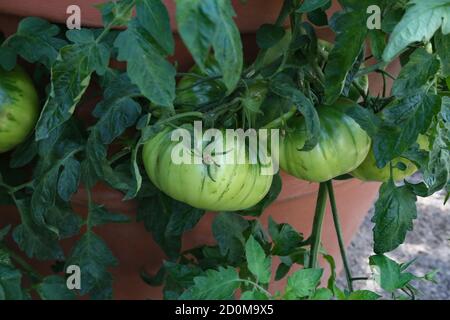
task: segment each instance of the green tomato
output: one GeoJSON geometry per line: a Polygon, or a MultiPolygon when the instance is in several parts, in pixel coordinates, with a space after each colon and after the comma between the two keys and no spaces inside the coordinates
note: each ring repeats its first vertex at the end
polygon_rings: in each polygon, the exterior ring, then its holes
{"type": "MultiPolygon", "coordinates": [[[[377,181],[384,182],[390,180],[390,166],[389,164],[382,168],[377,168],[374,152],[372,147],[367,157],[364,161],[358,168],[351,172],[351,175],[361,180],[366,181],[377,181]]],[[[393,168],[393,181],[401,181],[406,178],[417,172],[418,168],[414,164],[414,163],[407,159],[402,157],[397,157],[391,161],[393,168]],[[401,169],[399,168],[399,163],[406,167],[401,169]]],[[[422,150],[429,151],[429,142],[428,138],[424,135],[419,135],[417,142],[422,150]]]]}
{"type": "Polygon", "coordinates": [[[33,129],[38,118],[39,108],[38,96],[31,80],[24,70],[18,66],[10,72],[0,69],[0,153],[8,151],[12,149],[24,141],[33,129]]]}
{"type": "MultiPolygon", "coordinates": [[[[215,156],[215,163],[208,164],[204,162],[200,164],[190,163],[184,163],[178,164],[173,161],[172,152],[180,142],[171,140],[171,129],[165,129],[159,133],[145,144],[143,151],[143,161],[150,180],[162,191],[173,198],[197,208],[213,211],[235,211],[249,208],[261,201],[268,192],[271,186],[273,175],[261,175],[262,164],[250,164],[247,160],[246,164],[230,164],[221,162],[226,152],[215,156]]],[[[236,156],[242,146],[236,143],[235,152],[236,156]]],[[[196,152],[191,149],[190,157],[192,161],[196,152]]]]}
{"type": "Polygon", "coordinates": [[[206,63],[203,71],[196,65],[188,71],[193,75],[186,75],[181,78],[177,86],[176,98],[175,103],[179,105],[185,105],[192,108],[199,105],[202,105],[217,101],[224,97],[227,91],[225,86],[222,81],[216,79],[206,80],[207,77],[216,77],[221,75],[221,71],[219,66],[213,58],[209,58],[206,63]]]}
{"type": "Polygon", "coordinates": [[[303,147],[306,140],[306,126],[304,118],[296,118],[290,126],[295,130],[286,134],[280,144],[280,167],[285,171],[298,178],[313,182],[323,182],[352,171],[358,167],[366,157],[370,149],[371,141],[369,137],[363,129],[349,116],[345,114],[345,110],[354,103],[347,99],[339,99],[334,106],[319,106],[317,111],[319,116],[321,126],[318,144],[311,151],[298,151],[303,147]]]}

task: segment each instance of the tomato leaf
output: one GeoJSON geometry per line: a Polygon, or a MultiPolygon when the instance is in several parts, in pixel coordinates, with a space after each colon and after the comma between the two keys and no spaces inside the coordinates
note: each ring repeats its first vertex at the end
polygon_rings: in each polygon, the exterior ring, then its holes
{"type": "Polygon", "coordinates": [[[68,289],[66,281],[63,277],[56,275],[51,275],[53,276],[48,276],[43,279],[42,282],[37,285],[36,290],[42,300],[73,300],[77,297],[74,292],[68,289]]]}
{"type": "Polygon", "coordinates": [[[424,171],[424,182],[428,185],[430,194],[435,192],[446,186],[447,191],[450,191],[450,115],[450,97],[443,97],[442,102],[442,106],[440,114],[438,116],[438,122],[436,126],[436,136],[434,140],[432,148],[430,152],[429,161],[424,171]]]}
{"type": "Polygon", "coordinates": [[[219,246],[221,254],[228,257],[228,260],[232,263],[238,263],[242,261],[244,254],[245,239],[243,233],[249,226],[248,221],[236,214],[232,213],[219,213],[215,218],[212,225],[212,232],[219,246]]]}
{"type": "Polygon", "coordinates": [[[98,205],[94,205],[91,209],[90,216],[90,222],[92,226],[97,226],[109,223],[126,223],[131,221],[131,220],[128,216],[123,214],[110,212],[105,208],[102,206],[98,205]]]}
{"type": "Polygon", "coordinates": [[[416,279],[414,275],[408,272],[402,272],[400,264],[389,258],[383,255],[374,255],[369,258],[369,263],[375,273],[375,279],[381,287],[385,290],[389,292],[393,292],[398,289],[402,288],[408,284],[411,280],[416,279]]]}
{"type": "Polygon", "coordinates": [[[235,14],[229,0],[195,0],[191,1],[177,0],[176,14],[178,29],[183,40],[196,62],[203,71],[206,67],[205,64],[208,56],[210,47],[214,48],[214,55],[220,67],[223,77],[223,81],[230,93],[235,88],[241,76],[243,65],[243,53],[239,30],[233,20],[235,14]]]}
{"type": "Polygon", "coordinates": [[[250,236],[247,241],[245,245],[245,251],[248,267],[251,273],[255,276],[258,283],[265,284],[269,283],[271,276],[271,258],[267,257],[261,245],[257,242],[253,236],[250,236]]]}
{"type": "Polygon", "coordinates": [[[372,29],[374,30],[369,30],[368,35],[369,36],[371,52],[378,61],[382,60],[382,55],[384,50],[386,46],[386,35],[383,31],[376,29],[372,29]]]}
{"type": "Polygon", "coordinates": [[[139,203],[137,221],[143,221],[147,231],[151,232],[154,239],[163,249],[170,259],[174,260],[178,257],[181,246],[181,237],[183,233],[193,228],[198,222],[203,215],[204,211],[189,206],[183,203],[173,200],[162,193],[159,190],[153,189],[153,194],[142,199],[139,203]]]}
{"type": "Polygon", "coordinates": [[[291,225],[283,223],[278,225],[270,216],[269,218],[269,232],[273,242],[274,246],[272,250],[272,254],[280,256],[286,256],[290,254],[301,245],[301,243],[303,240],[303,236],[294,229],[291,225]]]}
{"type": "Polygon", "coordinates": [[[156,44],[151,35],[135,18],[128,25],[127,30],[120,33],[113,45],[118,49],[118,61],[127,61],[127,72],[132,82],[138,86],[143,95],[155,104],[166,107],[173,107],[173,101],[175,98],[175,69],[165,58],[163,54],[156,44]]]}
{"type": "Polygon", "coordinates": [[[387,46],[383,54],[383,61],[390,61],[409,45],[415,42],[425,41],[429,41],[437,30],[441,27],[444,35],[450,33],[450,3],[446,0],[430,0],[426,1],[416,0],[412,0],[403,17],[393,30],[387,46]]]}
{"type": "Polygon", "coordinates": [[[290,276],[288,277],[285,295],[285,298],[290,300],[308,297],[313,295],[319,283],[323,273],[323,269],[300,269],[295,272],[290,276]]]}
{"type": "Polygon", "coordinates": [[[381,296],[374,292],[367,290],[357,290],[353,292],[347,297],[347,300],[377,300],[382,297],[381,296]]]}
{"type": "Polygon", "coordinates": [[[125,26],[132,17],[133,11],[135,5],[135,1],[123,0],[113,1],[102,3],[95,5],[102,13],[102,18],[104,25],[119,26],[125,26]]]}
{"type": "Polygon", "coordinates": [[[308,151],[313,149],[317,144],[319,140],[320,130],[320,121],[316,110],[310,99],[305,96],[302,92],[298,90],[292,80],[284,75],[279,75],[271,84],[270,89],[276,94],[291,101],[297,108],[300,113],[302,113],[305,119],[307,132],[307,138],[301,150],[299,151],[308,151]]]}
{"type": "Polygon", "coordinates": [[[404,242],[407,232],[413,230],[413,220],[417,218],[416,200],[416,196],[408,186],[396,187],[393,181],[386,182],[380,187],[379,198],[375,204],[375,213],[372,222],[376,223],[373,229],[374,241],[374,252],[380,254],[391,251],[404,242]]]}
{"type": "Polygon", "coordinates": [[[263,49],[267,49],[274,46],[275,45],[284,37],[285,33],[285,29],[282,27],[271,24],[263,24],[258,30],[256,34],[256,40],[259,48],[263,49]]]}
{"type": "Polygon", "coordinates": [[[432,94],[427,94],[419,93],[417,94],[396,100],[383,110],[382,115],[384,120],[377,133],[373,138],[373,145],[377,166],[381,168],[387,165],[389,161],[399,156],[404,152],[412,145],[416,143],[419,133],[424,134],[428,129],[434,116],[439,112],[441,101],[439,96],[432,94]]]}
{"type": "Polygon", "coordinates": [[[23,292],[21,286],[22,276],[19,270],[7,265],[0,264],[0,300],[22,300],[26,297],[23,292]]]}
{"type": "Polygon", "coordinates": [[[165,6],[160,0],[138,0],[136,5],[137,19],[139,23],[153,38],[164,51],[167,54],[173,54],[174,50],[174,42],[170,25],[169,15],[165,6]]]}
{"type": "MultiPolygon", "coordinates": [[[[326,104],[332,104],[337,100],[341,93],[344,87],[346,78],[348,73],[356,61],[360,53],[364,43],[368,29],[360,26],[365,26],[367,17],[366,12],[367,5],[364,9],[346,10],[335,14],[332,18],[330,25],[336,33],[336,39],[335,44],[330,53],[328,62],[325,71],[325,88],[326,104]]],[[[362,1],[363,4],[371,1],[362,1]]]]}
{"type": "Polygon", "coordinates": [[[233,298],[236,290],[238,289],[240,285],[238,272],[234,268],[228,267],[227,268],[219,267],[219,270],[207,270],[204,275],[194,278],[194,285],[191,287],[180,296],[180,300],[225,300],[233,298]]]}
{"type": "Polygon", "coordinates": [[[80,294],[83,295],[90,293],[91,297],[95,299],[108,299],[112,298],[112,277],[108,271],[108,268],[113,267],[117,265],[117,261],[106,244],[101,238],[91,231],[87,231],[83,236],[76,244],[72,250],[66,262],[66,268],[71,265],[79,266],[81,273],[81,285],[80,294]]]}
{"type": "Polygon", "coordinates": [[[450,34],[444,35],[443,36],[442,32],[438,32],[435,36],[435,45],[437,53],[439,56],[442,68],[442,74],[445,78],[450,76],[450,34]]]}
{"type": "MultiPolygon", "coordinates": [[[[63,47],[66,43],[66,41],[58,37],[60,31],[59,27],[50,23],[43,19],[35,17],[29,17],[22,20],[20,23],[16,33],[8,39],[8,48],[13,49],[5,54],[11,55],[13,51],[21,56],[30,63],[40,62],[46,66],[49,70],[57,58],[59,49],[63,47]]],[[[8,67],[15,66],[10,63],[8,65],[3,67],[8,67]]],[[[11,68],[5,68],[9,70],[11,68]]]]}
{"type": "Polygon", "coordinates": [[[417,92],[421,91],[422,87],[425,86],[430,78],[434,77],[439,68],[439,62],[435,55],[429,54],[424,48],[419,48],[410,55],[408,63],[404,65],[399,75],[393,84],[392,93],[398,97],[402,97],[415,94],[417,92]]]}
{"type": "Polygon", "coordinates": [[[304,1],[300,7],[297,11],[299,13],[304,13],[313,11],[319,8],[324,7],[329,5],[331,1],[329,0],[311,0],[307,1],[304,1]]]}
{"type": "Polygon", "coordinates": [[[33,257],[42,260],[63,260],[64,256],[63,252],[57,241],[55,234],[50,232],[47,228],[37,225],[33,220],[29,203],[25,200],[17,200],[16,205],[20,213],[21,220],[21,224],[16,227],[13,231],[13,238],[22,251],[26,253],[28,257],[33,258],[33,257]]]}

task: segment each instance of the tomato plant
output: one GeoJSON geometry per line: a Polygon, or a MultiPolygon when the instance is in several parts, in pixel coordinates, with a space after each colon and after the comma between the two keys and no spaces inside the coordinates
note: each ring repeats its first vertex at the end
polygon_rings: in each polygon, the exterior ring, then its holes
{"type": "MultiPolygon", "coordinates": [[[[173,16],[161,0],[117,0],[98,5],[104,26],[69,30],[38,17],[23,18],[16,31],[0,44],[0,211],[14,207],[17,212],[14,221],[0,221],[0,299],[73,299],[77,298],[112,299],[114,280],[111,271],[119,262],[98,231],[104,224],[127,223],[134,219],[143,225],[167,256],[157,274],[140,273],[143,282],[162,288],[165,299],[380,299],[380,292],[353,289],[355,279],[347,259],[333,180],[353,178],[382,181],[374,209],[373,252],[367,263],[378,273],[369,275],[383,290],[383,297],[415,299],[415,281],[433,281],[433,272],[418,276],[407,271],[408,263],[398,263],[386,255],[402,244],[417,218],[416,199],[444,191],[447,201],[450,190],[450,53],[450,1],[395,1],[377,0],[339,1],[341,9],[330,17],[332,1],[284,0],[275,22],[261,25],[256,34],[257,57],[244,60],[244,49],[231,0],[176,1],[173,16]],[[258,141],[271,142],[267,157],[274,158],[279,150],[281,168],[300,179],[319,184],[315,214],[298,207],[298,213],[314,217],[310,237],[305,237],[290,225],[270,220],[265,228],[258,217],[279,197],[283,182],[279,175],[261,175],[266,166],[276,172],[274,163],[226,164],[215,162],[230,153],[249,154],[227,149],[217,152],[211,162],[191,144],[186,145],[187,159],[201,158],[198,164],[175,164],[173,158],[176,143],[169,137],[176,129],[187,128],[190,138],[194,121],[200,121],[204,130],[281,131],[281,143],[278,151],[275,135],[258,141]],[[321,247],[326,202],[330,202],[334,225],[346,277],[346,289],[336,283],[336,261],[321,247]],[[182,251],[182,236],[197,225],[208,209],[218,211],[210,227],[217,243],[207,243],[182,251]],[[136,217],[106,209],[95,197],[99,184],[119,192],[137,210],[136,217]],[[177,58],[170,17],[174,16],[179,36],[196,64],[185,73],[170,57],[177,58]],[[368,7],[376,4],[381,8],[381,29],[367,29],[368,7]],[[76,265],[82,274],[79,289],[68,290],[65,272],[76,265]],[[317,27],[329,27],[335,36],[333,45],[318,36],[317,27]],[[80,215],[74,207],[74,197],[85,196],[86,215],[80,215]],[[270,291],[270,282],[285,279],[287,284],[279,293],[270,291]],[[45,274],[33,266],[37,259],[53,263],[45,274]],[[400,72],[391,74],[388,67],[394,61],[401,64],[400,72]],[[330,277],[325,279],[320,257],[329,265],[330,277]],[[85,101],[93,97],[96,102],[94,110],[85,109],[85,101]],[[413,182],[406,177],[418,170],[421,182],[413,182]],[[381,78],[378,84],[368,80],[371,73],[381,78]],[[421,145],[420,136],[427,135],[427,147],[421,145]],[[115,61],[123,62],[125,67],[115,67],[115,61]]],[[[202,137],[198,143],[205,148],[214,140],[202,137]]],[[[252,145],[244,139],[236,150],[252,145]]]]}

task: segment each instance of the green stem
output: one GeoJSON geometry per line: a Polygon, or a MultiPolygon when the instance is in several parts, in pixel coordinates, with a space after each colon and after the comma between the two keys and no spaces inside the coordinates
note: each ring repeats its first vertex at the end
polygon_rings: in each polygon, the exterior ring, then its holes
{"type": "Polygon", "coordinates": [[[311,237],[312,242],[311,249],[311,255],[309,263],[309,268],[314,268],[318,267],[318,259],[320,247],[322,230],[323,221],[325,213],[326,202],[327,194],[327,187],[325,182],[321,182],[320,185],[317,199],[315,212],[312,230],[311,237]]]}
{"type": "Polygon", "coordinates": [[[168,123],[172,121],[187,117],[194,117],[203,118],[203,114],[204,113],[192,111],[194,112],[189,112],[178,114],[168,118],[162,120],[156,123],[160,125],[168,123]]]}
{"type": "Polygon", "coordinates": [[[352,277],[351,270],[348,261],[346,253],[344,240],[343,238],[343,234],[340,222],[333,188],[332,180],[326,181],[330,201],[333,219],[336,231],[341,256],[345,272],[348,288],[350,292],[353,292],[352,277]]]}
{"type": "Polygon", "coordinates": [[[297,110],[297,108],[295,107],[293,107],[286,113],[282,115],[278,118],[263,126],[261,129],[269,129],[278,128],[282,126],[285,122],[294,116],[297,110]]]}
{"type": "Polygon", "coordinates": [[[244,279],[239,279],[239,281],[249,284],[253,286],[268,296],[269,298],[272,297],[272,294],[268,291],[256,283],[250,280],[244,279]]]}

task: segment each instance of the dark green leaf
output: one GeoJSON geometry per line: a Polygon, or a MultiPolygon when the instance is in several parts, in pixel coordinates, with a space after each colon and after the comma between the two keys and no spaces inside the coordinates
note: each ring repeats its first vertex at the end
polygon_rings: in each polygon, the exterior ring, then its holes
{"type": "Polygon", "coordinates": [[[374,292],[367,290],[358,290],[351,293],[350,294],[347,298],[347,300],[377,300],[382,297],[381,296],[374,292]]]}
{"type": "Polygon", "coordinates": [[[125,223],[130,222],[130,218],[126,215],[118,213],[114,213],[110,212],[102,206],[96,205],[95,205],[91,208],[90,215],[90,222],[92,226],[97,226],[109,223],[125,223]]]}
{"type": "Polygon", "coordinates": [[[239,31],[233,20],[235,14],[230,1],[226,0],[195,0],[191,1],[177,0],[177,17],[178,29],[183,40],[199,66],[204,69],[210,46],[214,49],[214,55],[221,69],[224,83],[230,92],[235,88],[241,76],[243,65],[243,58],[242,45],[239,31]]]}
{"type": "Polygon", "coordinates": [[[238,289],[240,285],[238,273],[232,267],[225,268],[219,267],[219,270],[207,270],[204,275],[194,278],[194,285],[191,287],[180,296],[181,300],[187,299],[190,300],[227,300],[233,298],[236,290],[238,289]]]}
{"type": "Polygon", "coordinates": [[[402,288],[406,285],[412,280],[416,278],[414,275],[408,272],[402,272],[399,264],[394,261],[383,255],[370,256],[369,261],[370,265],[375,273],[375,279],[383,289],[389,292],[393,292],[398,289],[402,288]]]}
{"type": "Polygon", "coordinates": [[[4,69],[8,71],[10,71],[16,66],[17,58],[15,50],[6,46],[0,46],[0,66],[4,69]]]}
{"type": "Polygon", "coordinates": [[[386,44],[386,35],[383,31],[376,29],[372,29],[374,30],[369,30],[368,37],[369,35],[371,51],[373,55],[378,61],[382,61],[382,57],[386,44]]]}
{"type": "Polygon", "coordinates": [[[439,62],[435,56],[429,53],[424,48],[419,48],[410,55],[408,63],[403,67],[399,75],[395,81],[392,90],[393,94],[399,97],[403,97],[415,94],[421,90],[423,86],[425,86],[430,78],[434,77],[439,68],[439,62]]]}
{"type": "Polygon", "coordinates": [[[442,73],[444,77],[450,77],[450,34],[444,35],[443,36],[442,32],[437,32],[435,38],[435,45],[437,53],[439,56],[442,68],[442,73]]]}
{"type": "Polygon", "coordinates": [[[69,290],[67,286],[66,281],[63,277],[55,275],[49,276],[44,278],[42,282],[37,286],[36,290],[42,300],[72,300],[76,298],[75,292],[69,290]]]}
{"type": "Polygon", "coordinates": [[[212,225],[213,234],[219,246],[222,255],[227,256],[232,263],[239,263],[244,258],[244,251],[245,241],[243,233],[248,228],[249,224],[245,219],[233,213],[219,213],[215,218],[212,225]]]}
{"type": "Polygon", "coordinates": [[[245,247],[245,252],[249,271],[255,276],[258,283],[265,284],[269,283],[271,276],[271,258],[267,257],[261,245],[257,242],[253,236],[250,236],[247,241],[245,247]]]}
{"type": "Polygon", "coordinates": [[[147,231],[151,232],[154,239],[163,249],[170,259],[174,259],[178,257],[181,246],[181,237],[184,232],[193,228],[198,222],[203,215],[205,211],[193,208],[183,203],[174,200],[168,197],[157,190],[154,190],[154,194],[139,201],[138,216],[138,221],[143,221],[147,231]]]}
{"type": "Polygon", "coordinates": [[[166,54],[173,54],[174,48],[174,42],[171,29],[168,12],[164,4],[159,0],[138,0],[136,6],[137,18],[140,24],[153,38],[161,48],[163,48],[166,54]]]}
{"type": "Polygon", "coordinates": [[[1,230],[0,228],[0,242],[4,241],[3,240],[7,235],[11,229],[11,225],[7,225],[7,226],[2,228],[1,230]]]}
{"type": "Polygon", "coordinates": [[[123,0],[117,1],[112,1],[104,3],[98,4],[95,6],[102,12],[102,16],[103,22],[105,26],[110,24],[113,26],[125,26],[132,17],[135,1],[123,0]]]}
{"type": "Polygon", "coordinates": [[[375,224],[374,231],[374,249],[375,253],[383,253],[391,251],[403,243],[407,232],[413,229],[413,220],[417,218],[417,211],[415,203],[417,199],[415,195],[408,186],[396,187],[392,180],[380,186],[379,198],[375,204],[375,214],[372,220],[375,224]]]}
{"type": "Polygon", "coordinates": [[[22,20],[20,23],[16,33],[8,39],[8,45],[16,52],[29,62],[33,63],[37,62],[41,62],[49,69],[57,58],[59,49],[63,47],[67,42],[56,36],[59,34],[59,28],[40,18],[34,17],[29,17],[22,20]]]}
{"type": "Polygon", "coordinates": [[[11,157],[10,163],[10,167],[13,168],[19,168],[24,166],[31,162],[33,160],[37,153],[37,144],[34,138],[34,136],[32,136],[24,143],[18,146],[14,151],[11,157]]]}
{"type": "Polygon", "coordinates": [[[324,26],[328,25],[328,18],[326,12],[320,9],[318,9],[307,13],[308,20],[312,22],[314,25],[319,26],[324,26]]]}
{"type": "Polygon", "coordinates": [[[330,24],[337,35],[334,47],[330,53],[328,62],[325,71],[325,88],[326,104],[332,104],[337,100],[343,90],[346,78],[348,73],[356,61],[360,53],[364,43],[368,30],[365,26],[367,17],[366,8],[363,9],[340,12],[334,15],[330,24]]]}
{"type": "Polygon", "coordinates": [[[282,27],[271,24],[263,24],[258,30],[256,36],[256,40],[259,47],[259,48],[263,49],[267,49],[274,46],[275,45],[284,37],[285,33],[285,29],[282,27]]]}
{"type": "Polygon", "coordinates": [[[292,80],[285,76],[279,76],[271,85],[271,90],[278,95],[291,101],[298,109],[298,111],[302,113],[305,119],[307,132],[307,139],[302,147],[301,151],[308,151],[313,149],[318,144],[320,129],[320,121],[316,110],[312,102],[300,91],[296,87],[292,80]]]}
{"type": "Polygon", "coordinates": [[[0,264],[0,300],[24,300],[24,295],[21,286],[21,282],[22,276],[19,270],[13,268],[13,267],[0,264]]]}
{"type": "Polygon", "coordinates": [[[296,249],[300,246],[303,239],[302,235],[297,232],[294,228],[288,224],[278,224],[269,216],[269,232],[273,242],[274,246],[272,250],[272,254],[280,256],[286,256],[292,253],[296,249]]]}
{"type": "Polygon", "coordinates": [[[80,178],[80,163],[74,158],[68,158],[68,160],[64,162],[64,168],[62,171],[58,180],[58,193],[61,198],[66,201],[69,201],[72,195],[78,190],[78,186],[80,178]]]}
{"type": "Polygon", "coordinates": [[[305,0],[300,7],[297,11],[297,12],[301,13],[310,12],[315,10],[319,8],[327,6],[332,1],[328,0],[305,0]]]}
{"type": "Polygon", "coordinates": [[[128,29],[120,33],[115,42],[115,47],[118,48],[118,60],[127,62],[127,72],[132,82],[138,86],[143,95],[155,104],[166,107],[172,107],[175,96],[175,69],[165,58],[155,44],[147,30],[140,26],[136,19],[128,23],[128,29]]]}
{"type": "Polygon", "coordinates": [[[90,293],[92,298],[99,299],[105,299],[112,298],[112,277],[108,271],[109,268],[117,265],[117,261],[106,244],[101,238],[91,231],[87,231],[83,236],[76,244],[66,262],[66,267],[72,265],[80,266],[81,274],[81,286],[80,293],[83,295],[90,293]]]}

